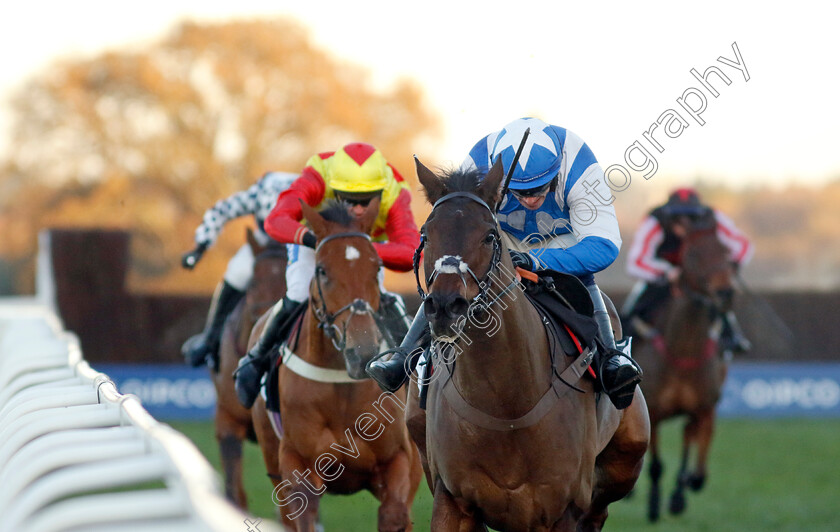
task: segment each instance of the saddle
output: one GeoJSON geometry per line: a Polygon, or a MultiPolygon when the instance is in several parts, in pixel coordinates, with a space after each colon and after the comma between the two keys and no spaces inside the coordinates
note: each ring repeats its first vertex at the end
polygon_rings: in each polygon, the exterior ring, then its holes
{"type": "Polygon", "coordinates": [[[594,318],[594,306],[588,291],[577,277],[552,270],[544,270],[536,273],[536,281],[523,278],[522,283],[525,289],[525,294],[540,314],[550,336],[557,341],[565,354],[569,356],[577,356],[583,347],[595,348],[598,331],[598,325],[594,318]]]}

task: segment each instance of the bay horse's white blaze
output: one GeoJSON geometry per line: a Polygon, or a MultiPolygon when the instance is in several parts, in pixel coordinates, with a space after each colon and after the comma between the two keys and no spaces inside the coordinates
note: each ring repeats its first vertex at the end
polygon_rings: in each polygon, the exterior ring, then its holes
{"type": "Polygon", "coordinates": [[[446,274],[451,274],[466,273],[468,270],[468,265],[463,261],[459,255],[451,256],[453,255],[444,255],[435,261],[435,272],[446,274]],[[450,264],[455,261],[457,261],[457,265],[450,264]]]}
{"type": "Polygon", "coordinates": [[[345,252],[345,256],[346,260],[355,260],[359,258],[360,256],[360,252],[355,247],[351,246],[347,246],[345,252]]]}

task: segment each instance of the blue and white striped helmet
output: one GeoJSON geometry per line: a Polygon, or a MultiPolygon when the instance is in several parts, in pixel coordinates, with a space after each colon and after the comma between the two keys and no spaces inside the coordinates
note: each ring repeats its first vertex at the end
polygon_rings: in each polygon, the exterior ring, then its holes
{"type": "Polygon", "coordinates": [[[542,186],[551,181],[558,173],[562,159],[562,147],[560,139],[552,126],[536,118],[520,118],[506,125],[497,135],[492,149],[491,162],[493,162],[500,153],[506,172],[509,168],[520,144],[525,130],[530,128],[530,133],[510,182],[510,189],[519,190],[530,189],[542,186]]]}

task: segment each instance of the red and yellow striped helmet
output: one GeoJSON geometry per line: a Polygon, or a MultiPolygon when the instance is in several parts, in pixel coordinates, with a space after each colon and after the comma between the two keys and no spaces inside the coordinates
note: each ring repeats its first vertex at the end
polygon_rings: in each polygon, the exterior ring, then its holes
{"type": "Polygon", "coordinates": [[[325,178],[331,188],[341,192],[358,193],[375,192],[384,189],[393,177],[392,171],[381,152],[372,145],[364,143],[352,143],[346,145],[339,150],[327,161],[325,178]]]}

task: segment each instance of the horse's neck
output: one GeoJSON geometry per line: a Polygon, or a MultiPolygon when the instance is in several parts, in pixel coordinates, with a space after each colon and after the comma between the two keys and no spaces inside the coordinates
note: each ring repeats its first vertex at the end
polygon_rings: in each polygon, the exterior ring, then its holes
{"type": "Polygon", "coordinates": [[[551,380],[550,362],[547,340],[539,315],[523,293],[515,290],[511,296],[505,298],[506,310],[499,303],[490,308],[492,326],[481,328],[468,321],[462,333],[472,342],[468,344],[462,339],[459,345],[463,350],[455,361],[453,380],[459,391],[469,403],[481,407],[490,413],[506,417],[522,415],[537,401],[546,390],[551,380]]]}
{"type": "Polygon", "coordinates": [[[319,323],[312,313],[311,309],[307,309],[301,324],[300,336],[295,343],[295,336],[296,332],[293,327],[292,334],[288,340],[290,345],[298,344],[294,353],[311,364],[332,369],[345,369],[341,354],[335,349],[331,341],[325,337],[323,330],[319,328],[319,323]]]}
{"type": "Polygon", "coordinates": [[[670,350],[677,352],[686,357],[700,355],[705,347],[705,341],[709,335],[713,320],[707,307],[687,296],[677,296],[663,310],[663,325],[660,329],[670,350]]]}

